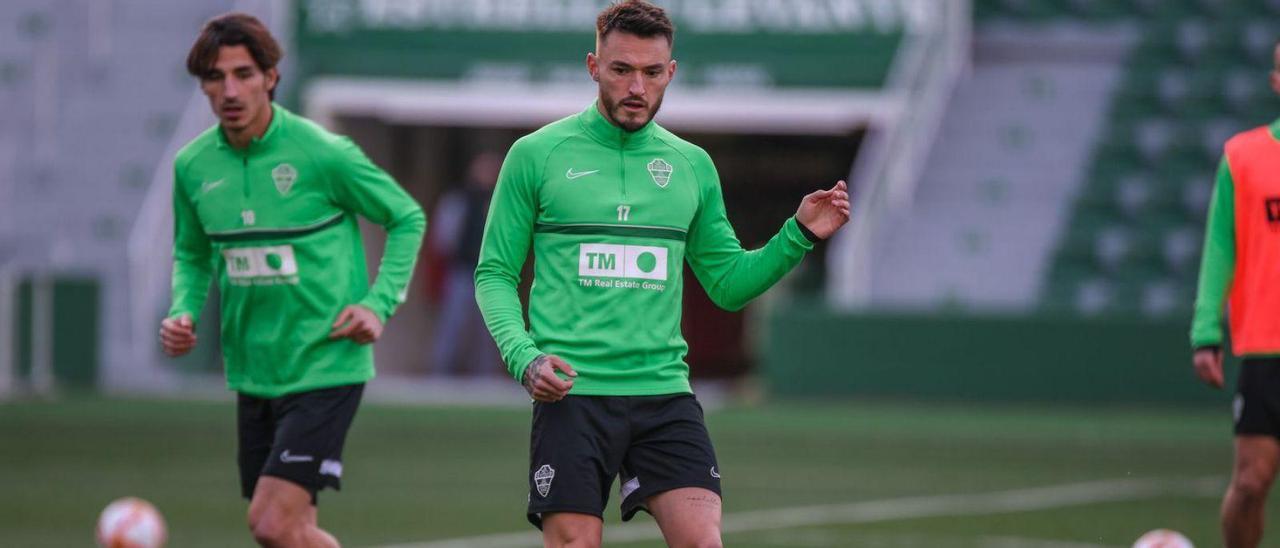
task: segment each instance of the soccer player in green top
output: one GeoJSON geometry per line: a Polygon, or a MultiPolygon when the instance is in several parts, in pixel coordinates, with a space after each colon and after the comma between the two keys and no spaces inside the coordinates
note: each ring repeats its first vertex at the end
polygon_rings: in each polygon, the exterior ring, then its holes
{"type": "Polygon", "coordinates": [[[598,17],[596,51],[587,55],[587,70],[599,86],[598,100],[582,112],[546,126],[514,143],[504,163],[492,202],[476,274],[477,301],[510,371],[534,399],[527,519],[542,529],[546,546],[598,546],[601,540],[603,510],[615,475],[619,476],[624,520],[644,509],[654,516],[670,546],[720,546],[720,472],[700,408],[689,387],[685,340],[680,333],[682,265],[686,260],[714,303],[729,310],[740,309],[791,270],[818,239],[828,238],[849,219],[849,200],[844,182],[804,197],[795,216],[760,250],[744,251],[727,219],[718,175],[708,153],[657,125],[653,120],[677,67],[672,55],[674,27],[662,9],[646,2],[631,0],[607,7],[598,17]],[[516,286],[531,245],[535,259],[527,331],[516,286]]]}
{"type": "Polygon", "coordinates": [[[175,161],[174,201],[175,229],[172,307],[160,330],[163,349],[172,357],[188,353],[196,343],[194,329],[213,278],[218,280],[221,302],[221,340],[228,387],[238,393],[238,455],[242,494],[251,501],[247,519],[255,540],[267,547],[338,546],[335,539],[317,526],[316,493],[325,487],[340,488],[342,447],[366,381],[374,376],[372,347],[390,314],[403,302],[427,221],[419,205],[348,138],[337,136],[273,103],[281,49],[262,23],[248,15],[232,13],[207,22],[187,57],[187,70],[198,79],[219,122],[180,150],[175,161]],[[373,286],[368,283],[357,215],[383,226],[388,234],[383,260],[373,286]]]}
{"type": "MultiPolygon", "coordinates": [[[[1234,423],[1234,456],[1232,477],[1221,507],[1221,523],[1224,545],[1229,548],[1250,548],[1259,545],[1263,536],[1266,500],[1280,465],[1280,332],[1277,314],[1280,310],[1280,205],[1280,119],[1270,124],[1237,134],[1225,144],[1210,203],[1191,336],[1193,370],[1205,384],[1223,389],[1223,318],[1226,310],[1233,352],[1242,359],[1233,405],[1234,423]]],[[[1280,95],[1280,42],[1274,46],[1270,82],[1272,90],[1280,95]]]]}

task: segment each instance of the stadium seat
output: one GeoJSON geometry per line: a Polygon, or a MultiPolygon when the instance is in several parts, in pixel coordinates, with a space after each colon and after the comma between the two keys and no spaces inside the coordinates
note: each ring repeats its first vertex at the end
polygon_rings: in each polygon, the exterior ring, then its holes
{"type": "Polygon", "coordinates": [[[1166,266],[1171,273],[1177,275],[1184,279],[1196,268],[1196,262],[1199,256],[1202,239],[1202,231],[1198,225],[1188,224],[1172,230],[1166,234],[1161,251],[1166,266]]]}
{"type": "Polygon", "coordinates": [[[1059,16],[1086,22],[1096,17],[1096,10],[1125,8],[1142,29],[1143,37],[1131,52],[1087,173],[1089,177],[1076,200],[1068,227],[1064,230],[1042,294],[1042,304],[1088,314],[1131,314],[1160,317],[1187,313],[1192,303],[1205,219],[1224,142],[1235,133],[1272,121],[1280,111],[1280,102],[1267,86],[1267,73],[1276,39],[1280,34],[1280,0],[1131,0],[1102,8],[1091,2],[1066,1],[1059,16]]]}
{"type": "Polygon", "coordinates": [[[1175,42],[1178,52],[1184,61],[1193,63],[1202,60],[1210,45],[1210,33],[1205,23],[1198,19],[1189,19],[1176,27],[1175,42]]]}

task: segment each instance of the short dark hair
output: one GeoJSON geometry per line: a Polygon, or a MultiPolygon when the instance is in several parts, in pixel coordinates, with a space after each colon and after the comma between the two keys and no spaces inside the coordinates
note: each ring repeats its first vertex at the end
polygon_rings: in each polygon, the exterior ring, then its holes
{"type": "Polygon", "coordinates": [[[675,27],[663,8],[654,5],[644,0],[625,0],[611,5],[600,13],[596,21],[597,41],[603,41],[611,32],[618,31],[635,35],[644,38],[659,36],[665,37],[669,44],[673,44],[675,27]]]}
{"type": "MultiPolygon", "coordinates": [[[[258,19],[249,14],[232,12],[214,18],[206,23],[189,52],[186,62],[187,71],[192,75],[203,80],[207,78],[216,61],[221,47],[228,46],[245,46],[259,69],[264,72],[277,66],[283,55],[283,51],[266,26],[258,19]]],[[[274,99],[274,87],[271,92],[274,99]]]]}

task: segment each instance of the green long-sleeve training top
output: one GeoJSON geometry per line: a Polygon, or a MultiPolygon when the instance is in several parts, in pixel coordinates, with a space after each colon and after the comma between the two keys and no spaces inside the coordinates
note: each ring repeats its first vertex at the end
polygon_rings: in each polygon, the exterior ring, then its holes
{"type": "MultiPolygon", "coordinates": [[[[1227,297],[1235,274],[1237,243],[1236,227],[1235,184],[1229,159],[1224,155],[1218,167],[1209,208],[1190,338],[1193,348],[1222,345],[1223,341],[1223,319],[1227,297]]],[[[1269,127],[1270,135],[1280,142],[1280,120],[1276,120],[1269,127]]]]}
{"type": "Polygon", "coordinates": [[[542,353],[562,356],[578,372],[572,395],[653,395],[691,392],[686,362],[687,345],[680,331],[683,264],[685,260],[713,301],[723,309],[739,310],[797,265],[812,245],[792,217],[761,250],[744,251],[727,218],[718,174],[708,153],[652,122],[632,133],[613,125],[593,104],[581,113],[553,123],[515,142],[504,162],[486,224],[479,264],[475,273],[477,302],[513,378],[520,380],[527,365],[542,353]],[[517,287],[531,245],[534,259],[527,331],[517,287]]]}
{"type": "Polygon", "coordinates": [[[332,324],[343,308],[352,304],[364,305],[385,322],[404,300],[427,221],[422,209],[389,175],[372,163],[350,139],[333,134],[275,104],[267,133],[242,150],[231,147],[218,125],[206,131],[177,153],[173,199],[175,234],[171,318],[185,314],[198,321],[213,276],[218,278],[221,303],[221,342],[228,385],[231,390],[268,398],[309,390],[368,381],[374,374],[372,347],[346,339],[328,340],[332,324]],[[357,214],[386,228],[388,235],[379,271],[373,286],[369,286],[357,214]]]}

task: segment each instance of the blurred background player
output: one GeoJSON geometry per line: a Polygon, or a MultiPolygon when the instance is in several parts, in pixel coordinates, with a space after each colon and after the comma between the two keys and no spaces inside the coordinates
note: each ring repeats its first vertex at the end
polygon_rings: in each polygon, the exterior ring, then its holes
{"type": "MultiPolygon", "coordinates": [[[[1238,134],[1228,141],[1217,174],[1210,203],[1191,338],[1195,373],[1202,381],[1216,388],[1224,387],[1222,322],[1225,303],[1229,305],[1232,352],[1243,359],[1233,408],[1235,427],[1235,456],[1231,481],[1221,507],[1223,543],[1230,548],[1258,547],[1263,534],[1266,499],[1280,464],[1280,352],[1280,324],[1275,313],[1280,309],[1280,188],[1280,118],[1273,123],[1238,134]]],[[[1270,84],[1275,93],[1280,94],[1280,43],[1275,44],[1270,84]]]]}
{"type": "Polygon", "coordinates": [[[486,216],[502,163],[501,154],[485,151],[476,155],[468,165],[466,184],[441,196],[434,213],[432,231],[428,237],[432,248],[441,251],[447,261],[440,314],[436,324],[431,355],[430,371],[432,376],[489,374],[492,366],[500,363],[497,348],[487,331],[475,299],[474,273],[478,261],[486,216]]]}
{"type": "Polygon", "coordinates": [[[256,541],[265,546],[337,546],[337,540],[317,526],[316,493],[326,487],[340,488],[343,443],[361,398],[364,383],[374,376],[372,348],[389,316],[403,301],[426,223],[421,207],[349,140],[331,133],[273,103],[282,51],[265,26],[253,16],[233,12],[208,21],[190,51],[186,70],[197,78],[219,122],[179,151],[175,164],[173,203],[175,221],[172,307],[160,330],[163,351],[172,356],[184,355],[197,344],[194,330],[212,279],[217,276],[221,302],[221,340],[228,387],[238,393],[239,463],[243,496],[251,499],[247,522],[256,541]],[[356,215],[386,227],[388,239],[378,277],[370,288],[356,215]]]}
{"type": "Polygon", "coordinates": [[[612,4],[598,15],[596,51],[587,55],[587,70],[598,86],[598,99],[582,112],[553,123],[517,141],[505,159],[487,225],[476,278],[477,300],[510,372],[534,398],[527,518],[543,531],[545,546],[600,546],[603,511],[615,476],[620,476],[623,520],[629,520],[641,509],[653,514],[669,546],[720,546],[721,475],[700,407],[690,389],[686,342],[680,332],[683,264],[686,260],[717,306],[737,311],[788,273],[818,241],[829,237],[849,219],[849,203],[844,181],[804,197],[797,212],[762,249],[744,251],[727,217],[716,167],[706,152],[653,122],[677,67],[672,57],[674,26],[663,9],[640,0],[612,4]],[[529,305],[530,330],[526,331],[517,288],[530,245],[534,256],[534,282],[529,305]]]}

